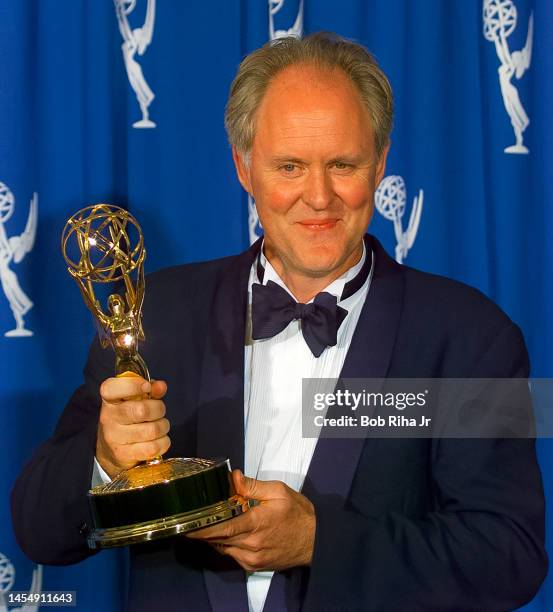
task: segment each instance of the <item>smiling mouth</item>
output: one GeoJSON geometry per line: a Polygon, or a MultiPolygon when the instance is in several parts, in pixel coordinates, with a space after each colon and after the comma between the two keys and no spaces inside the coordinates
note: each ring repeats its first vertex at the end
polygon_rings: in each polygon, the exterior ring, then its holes
{"type": "Polygon", "coordinates": [[[325,220],[307,220],[299,222],[299,226],[300,225],[305,228],[315,230],[323,230],[332,229],[337,223],[338,219],[327,219],[325,220]]]}

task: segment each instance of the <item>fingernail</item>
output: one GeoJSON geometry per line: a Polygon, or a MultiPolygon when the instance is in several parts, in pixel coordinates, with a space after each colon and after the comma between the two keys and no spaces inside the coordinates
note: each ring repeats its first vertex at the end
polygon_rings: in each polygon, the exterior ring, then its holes
{"type": "Polygon", "coordinates": [[[151,390],[151,384],[148,382],[144,382],[141,387],[141,391],[144,393],[149,393],[151,390]]]}

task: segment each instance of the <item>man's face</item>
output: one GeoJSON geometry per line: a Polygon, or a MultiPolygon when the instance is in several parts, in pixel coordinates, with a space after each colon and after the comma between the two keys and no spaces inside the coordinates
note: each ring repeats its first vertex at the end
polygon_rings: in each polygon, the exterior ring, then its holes
{"type": "Polygon", "coordinates": [[[370,116],[354,86],[341,70],[322,70],[317,67],[302,65],[289,67],[278,74],[268,88],[258,110],[256,130],[249,167],[237,152],[233,152],[240,181],[246,190],[254,197],[265,236],[266,255],[279,274],[285,279],[291,275],[318,277],[340,274],[356,262],[360,254],[361,241],[372,216],[374,191],[383,176],[387,151],[377,158],[370,116]]]}

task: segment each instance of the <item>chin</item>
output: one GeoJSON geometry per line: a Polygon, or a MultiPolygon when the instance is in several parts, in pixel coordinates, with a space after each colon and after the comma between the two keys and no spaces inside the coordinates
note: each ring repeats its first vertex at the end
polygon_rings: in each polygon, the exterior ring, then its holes
{"type": "Polygon", "coordinates": [[[333,249],[330,253],[328,249],[316,249],[316,251],[299,258],[302,268],[311,275],[316,276],[324,276],[330,273],[341,265],[341,259],[333,249]]]}

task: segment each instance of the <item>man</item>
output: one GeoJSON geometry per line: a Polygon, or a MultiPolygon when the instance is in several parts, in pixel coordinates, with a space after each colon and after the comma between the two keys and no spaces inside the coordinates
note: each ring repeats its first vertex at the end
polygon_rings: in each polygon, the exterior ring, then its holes
{"type": "Polygon", "coordinates": [[[124,468],[170,449],[175,456],[228,456],[236,470],[232,475],[238,492],[261,503],[240,517],[184,536],[131,547],[130,605],[132,609],[251,610],[509,610],[532,598],[547,570],[543,542],[543,495],[532,440],[393,439],[306,439],[301,436],[301,378],[512,377],[528,374],[527,353],[518,328],[483,295],[458,283],[408,269],[393,262],[375,239],[364,235],[372,215],[374,189],[384,174],[392,112],[391,91],[384,75],[364,48],[330,35],[318,34],[301,40],[283,39],[248,56],[241,65],[227,106],[226,123],[240,182],[256,200],[265,240],[239,256],[162,271],[149,277],[144,325],[148,339],[143,354],[152,372],[163,374],[167,382],[109,378],[113,359],[93,345],[85,372],[85,382],[67,405],[54,435],[38,452],[17,481],[13,496],[16,537],[29,556],[43,563],[73,563],[88,556],[82,525],[87,521],[86,494],[91,477],[108,479],[124,468]],[[129,399],[149,391],[151,400],[129,399]]]}

